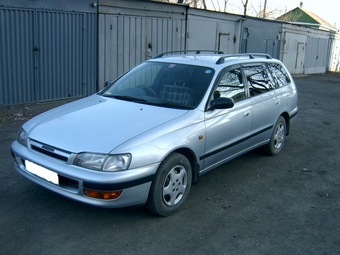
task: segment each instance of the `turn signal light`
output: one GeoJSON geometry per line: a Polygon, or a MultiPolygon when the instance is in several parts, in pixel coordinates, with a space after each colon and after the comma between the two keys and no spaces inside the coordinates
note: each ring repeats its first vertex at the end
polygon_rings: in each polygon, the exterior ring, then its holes
{"type": "Polygon", "coordinates": [[[116,191],[100,191],[88,189],[84,188],[84,194],[89,197],[100,199],[116,199],[120,197],[123,191],[122,190],[116,191]]]}

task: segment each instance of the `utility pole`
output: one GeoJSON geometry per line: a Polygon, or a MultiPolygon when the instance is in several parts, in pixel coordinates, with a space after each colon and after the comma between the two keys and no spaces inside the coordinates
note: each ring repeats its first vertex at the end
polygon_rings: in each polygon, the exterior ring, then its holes
{"type": "Polygon", "coordinates": [[[264,7],[263,14],[263,18],[266,18],[266,10],[267,4],[267,0],[264,0],[264,7]]]}

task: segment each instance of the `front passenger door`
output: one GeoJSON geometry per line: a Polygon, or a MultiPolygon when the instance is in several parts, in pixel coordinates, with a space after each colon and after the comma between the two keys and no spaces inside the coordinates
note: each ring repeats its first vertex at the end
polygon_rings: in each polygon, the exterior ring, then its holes
{"type": "Polygon", "coordinates": [[[204,168],[207,171],[216,166],[225,162],[229,159],[238,155],[243,151],[248,148],[249,140],[251,132],[252,120],[252,109],[251,105],[247,99],[246,89],[242,73],[240,67],[233,67],[223,71],[218,79],[214,89],[211,95],[210,103],[218,97],[226,97],[234,99],[234,107],[229,109],[209,109],[209,105],[205,114],[206,142],[205,155],[200,158],[205,159],[204,168]]]}

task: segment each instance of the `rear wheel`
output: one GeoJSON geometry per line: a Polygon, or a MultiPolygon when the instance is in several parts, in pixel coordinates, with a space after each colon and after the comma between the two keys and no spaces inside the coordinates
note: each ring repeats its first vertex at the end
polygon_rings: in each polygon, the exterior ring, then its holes
{"type": "Polygon", "coordinates": [[[157,172],[154,180],[151,186],[149,197],[146,206],[150,211],[158,215],[163,216],[167,216],[172,214],[177,211],[186,199],[189,193],[191,188],[192,176],[192,172],[190,163],[187,158],[183,155],[178,153],[172,153],[162,162],[157,172]]]}
{"type": "Polygon", "coordinates": [[[264,148],[267,153],[271,155],[276,155],[280,153],[284,145],[286,134],[286,122],[284,118],[285,117],[280,116],[275,125],[271,137],[270,141],[264,148]]]}

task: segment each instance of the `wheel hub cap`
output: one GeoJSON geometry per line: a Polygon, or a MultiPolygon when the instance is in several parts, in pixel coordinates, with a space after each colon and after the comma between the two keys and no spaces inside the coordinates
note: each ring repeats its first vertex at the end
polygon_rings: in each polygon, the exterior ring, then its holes
{"type": "Polygon", "coordinates": [[[282,145],[284,140],[284,124],[283,126],[282,124],[278,126],[275,133],[274,138],[274,147],[275,149],[279,149],[282,145]]]}
{"type": "Polygon", "coordinates": [[[179,203],[183,197],[187,187],[187,174],[186,169],[182,166],[176,166],[170,170],[164,182],[163,187],[163,200],[165,204],[169,206],[173,206],[179,203]]]}

